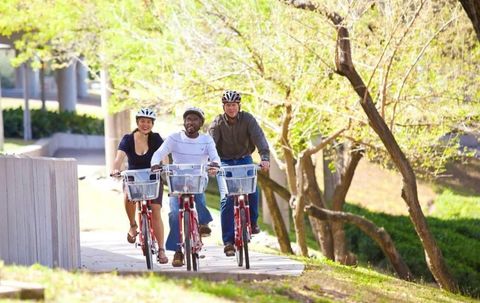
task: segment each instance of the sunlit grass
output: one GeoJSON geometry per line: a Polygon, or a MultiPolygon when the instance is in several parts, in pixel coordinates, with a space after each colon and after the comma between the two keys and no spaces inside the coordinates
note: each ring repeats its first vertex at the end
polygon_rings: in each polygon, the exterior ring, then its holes
{"type": "Polygon", "coordinates": [[[3,152],[8,153],[13,153],[21,149],[25,146],[31,145],[36,141],[34,140],[26,140],[15,138],[5,138],[4,141],[3,152]]]}
{"type": "Polygon", "coordinates": [[[289,277],[278,280],[246,281],[233,281],[229,280],[214,282],[202,278],[186,279],[173,279],[148,273],[138,276],[125,276],[114,273],[92,274],[81,272],[70,272],[59,269],[51,269],[38,265],[28,267],[18,266],[0,266],[0,279],[39,283],[45,288],[47,302],[203,302],[345,302],[476,302],[475,300],[446,292],[429,285],[408,282],[361,267],[354,268],[340,265],[330,261],[314,259],[305,259],[307,269],[304,274],[298,277],[289,277]]]}

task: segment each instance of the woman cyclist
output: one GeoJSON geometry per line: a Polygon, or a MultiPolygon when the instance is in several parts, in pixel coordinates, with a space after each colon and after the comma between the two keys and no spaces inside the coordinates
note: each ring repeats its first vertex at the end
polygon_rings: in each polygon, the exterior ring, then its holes
{"type": "MultiPolygon", "coordinates": [[[[155,112],[148,108],[141,108],[136,115],[136,121],[137,127],[132,133],[124,135],[118,147],[112,170],[112,174],[117,174],[120,170],[121,166],[126,156],[128,160],[128,169],[130,170],[150,168],[151,159],[154,153],[162,144],[163,140],[159,134],[151,131],[156,117],[155,112]]],[[[162,196],[163,193],[161,189],[159,195],[152,203],[152,222],[154,233],[158,243],[159,248],[157,261],[162,264],[168,263],[168,259],[165,254],[164,241],[164,228],[161,216],[162,196]]],[[[129,202],[127,194],[124,187],[124,204],[128,219],[130,223],[130,228],[127,234],[127,241],[134,244],[138,233],[138,226],[135,219],[136,207],[136,203],[129,202]]]]}

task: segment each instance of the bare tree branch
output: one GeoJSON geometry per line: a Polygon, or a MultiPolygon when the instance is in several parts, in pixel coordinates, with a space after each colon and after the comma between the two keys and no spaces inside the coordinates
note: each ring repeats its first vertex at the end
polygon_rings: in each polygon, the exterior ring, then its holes
{"type": "Polygon", "coordinates": [[[414,62],[410,66],[401,83],[401,85],[399,90],[395,99],[396,100],[394,104],[392,115],[390,123],[391,123],[390,127],[391,128],[393,133],[393,128],[395,117],[396,109],[398,104],[400,100],[400,97],[406,82],[413,69],[421,58],[423,57],[423,55],[430,44],[436,37],[440,33],[451,23],[456,19],[459,17],[454,17],[448,21],[429,39],[420,52],[414,62]]]}
{"type": "Polygon", "coordinates": [[[385,255],[389,260],[399,277],[402,279],[410,281],[413,277],[406,263],[404,262],[396,248],[388,232],[383,228],[377,227],[373,222],[354,214],[345,212],[326,210],[328,209],[322,209],[315,206],[307,206],[305,209],[306,213],[322,220],[329,220],[353,224],[359,228],[377,243],[385,255]]]}

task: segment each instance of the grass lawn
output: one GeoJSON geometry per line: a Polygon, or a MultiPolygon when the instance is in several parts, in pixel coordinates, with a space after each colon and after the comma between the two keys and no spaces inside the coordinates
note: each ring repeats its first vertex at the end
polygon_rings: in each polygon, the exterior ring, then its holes
{"type": "Polygon", "coordinates": [[[307,269],[302,276],[282,279],[250,282],[240,282],[228,281],[214,282],[198,279],[170,279],[149,274],[138,276],[120,276],[115,273],[101,274],[90,274],[82,272],[69,272],[58,269],[51,269],[36,265],[30,267],[8,266],[0,267],[0,275],[2,279],[41,283],[46,289],[46,302],[53,302],[227,302],[394,302],[479,302],[472,299],[445,292],[428,285],[407,282],[361,267],[347,267],[323,260],[305,260],[307,269]]]}
{"type": "MultiPolygon", "coordinates": [[[[8,153],[13,153],[21,149],[22,147],[33,144],[36,140],[30,140],[26,141],[22,139],[12,138],[5,138],[3,152],[8,153]]],[[[2,151],[1,149],[0,152],[2,151]]]]}

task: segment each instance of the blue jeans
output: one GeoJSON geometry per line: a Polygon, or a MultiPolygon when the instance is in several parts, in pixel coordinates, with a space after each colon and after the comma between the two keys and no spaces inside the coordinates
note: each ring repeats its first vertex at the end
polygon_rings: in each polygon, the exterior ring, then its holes
{"type": "MultiPolygon", "coordinates": [[[[234,244],[234,211],[233,198],[232,196],[228,197],[226,195],[227,192],[225,183],[222,176],[217,176],[217,181],[221,199],[220,204],[221,225],[222,229],[222,239],[224,244],[230,243],[234,244]]],[[[250,218],[252,225],[256,225],[258,218],[258,187],[256,193],[249,194],[250,218]]],[[[222,159],[221,162],[222,165],[236,165],[253,164],[252,156],[246,156],[240,159],[230,160],[226,160],[222,159]]]]}
{"type": "MultiPolygon", "coordinates": [[[[181,249],[180,241],[179,228],[179,203],[178,196],[170,196],[169,199],[170,210],[169,215],[169,224],[170,230],[166,242],[165,246],[167,250],[176,251],[181,249]]],[[[207,224],[213,220],[212,216],[206,206],[205,198],[205,194],[194,194],[195,205],[198,215],[199,220],[199,224],[207,224]]]]}

